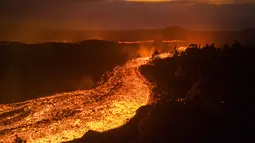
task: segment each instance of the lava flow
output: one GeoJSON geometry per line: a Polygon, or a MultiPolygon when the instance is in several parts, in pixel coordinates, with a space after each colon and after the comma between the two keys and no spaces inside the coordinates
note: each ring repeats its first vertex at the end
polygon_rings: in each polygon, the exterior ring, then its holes
{"type": "MultiPolygon", "coordinates": [[[[150,61],[150,57],[144,57],[131,60],[122,66],[117,66],[113,71],[106,74],[107,80],[101,80],[95,88],[87,90],[83,90],[66,93],[62,93],[50,96],[13,104],[0,105],[0,142],[6,143],[13,142],[16,135],[29,142],[37,143],[60,142],[67,141],[82,137],[88,130],[93,130],[101,132],[111,129],[119,127],[128,122],[135,114],[138,108],[144,105],[149,104],[152,86],[139,72],[139,67],[146,64],[150,61]]],[[[164,58],[170,55],[167,54],[162,54],[158,56],[164,58]]]]}

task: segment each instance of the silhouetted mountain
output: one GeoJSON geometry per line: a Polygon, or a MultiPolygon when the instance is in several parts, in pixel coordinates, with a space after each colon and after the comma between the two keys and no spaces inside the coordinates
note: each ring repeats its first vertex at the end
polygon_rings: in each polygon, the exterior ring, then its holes
{"type": "Polygon", "coordinates": [[[54,30],[46,29],[36,32],[31,38],[31,34],[26,35],[26,33],[18,34],[15,35],[10,38],[6,38],[5,35],[0,35],[0,40],[10,41],[14,41],[18,39],[19,41],[31,43],[52,41],[53,42],[59,41],[64,42],[73,42],[86,40],[91,39],[99,39],[113,41],[128,41],[151,40],[184,40],[192,42],[190,43],[204,44],[208,43],[213,42],[218,45],[219,44],[231,43],[237,40],[242,43],[246,43],[248,42],[253,43],[254,35],[255,31],[251,29],[246,29],[238,31],[202,31],[186,29],[178,26],[174,26],[172,27],[167,27],[162,29],[140,30],[115,30],[101,31],[97,30],[93,31],[89,30],[54,30]]]}

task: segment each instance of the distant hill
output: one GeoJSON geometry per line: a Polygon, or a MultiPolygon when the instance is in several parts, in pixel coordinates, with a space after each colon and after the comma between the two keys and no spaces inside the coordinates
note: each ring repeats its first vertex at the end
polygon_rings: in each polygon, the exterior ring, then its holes
{"type": "Polygon", "coordinates": [[[126,41],[149,40],[188,40],[197,43],[206,44],[204,43],[213,42],[222,44],[225,43],[231,43],[236,40],[246,42],[253,42],[255,35],[255,29],[245,29],[238,31],[203,31],[191,30],[176,26],[171,27],[167,27],[162,29],[140,30],[125,30],[119,31],[115,30],[103,31],[79,30],[81,31],[61,30],[42,30],[34,32],[29,31],[25,33],[0,33],[0,40],[5,41],[16,41],[32,43],[41,42],[55,42],[59,41],[64,42],[73,42],[86,40],[91,39],[96,39],[114,41],[126,41]]]}

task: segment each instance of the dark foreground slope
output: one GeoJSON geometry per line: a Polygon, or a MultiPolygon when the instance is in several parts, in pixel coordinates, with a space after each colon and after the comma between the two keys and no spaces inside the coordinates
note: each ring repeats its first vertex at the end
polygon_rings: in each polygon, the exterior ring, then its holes
{"type": "Polygon", "coordinates": [[[198,49],[195,45],[181,53],[175,53],[174,57],[162,60],[158,59],[154,60],[152,65],[142,67],[141,70],[146,77],[151,81],[156,83],[157,87],[154,89],[155,93],[155,98],[159,100],[158,104],[144,107],[138,110],[137,115],[128,123],[122,127],[117,129],[102,133],[90,132],[86,133],[82,139],[73,141],[73,142],[102,143],[139,143],[143,142],[148,143],[168,143],[210,142],[214,143],[217,142],[244,142],[253,133],[254,125],[252,121],[254,92],[254,59],[255,50],[253,46],[242,46],[237,43],[218,50],[213,46],[207,46],[202,49],[198,49]]]}
{"type": "MultiPolygon", "coordinates": [[[[229,46],[225,45],[225,47],[220,49],[215,48],[214,45],[209,46],[199,49],[194,45],[189,48],[184,52],[180,53],[175,53],[175,57],[164,60],[155,60],[153,65],[145,67],[141,71],[152,81],[156,83],[155,92],[159,92],[162,96],[160,97],[161,105],[166,106],[165,110],[157,112],[166,112],[166,122],[157,128],[156,133],[167,134],[166,140],[170,142],[244,142],[243,131],[248,137],[253,132],[254,124],[252,121],[252,115],[254,108],[253,104],[254,94],[254,86],[255,74],[254,76],[255,47],[251,45],[249,46],[243,46],[238,43],[229,46]],[[177,104],[175,101],[179,101],[177,104]],[[170,106],[172,108],[166,108],[170,106]]],[[[148,139],[150,140],[153,138],[154,134],[151,134],[148,139]]],[[[162,139],[156,137],[156,141],[162,139]]]]}

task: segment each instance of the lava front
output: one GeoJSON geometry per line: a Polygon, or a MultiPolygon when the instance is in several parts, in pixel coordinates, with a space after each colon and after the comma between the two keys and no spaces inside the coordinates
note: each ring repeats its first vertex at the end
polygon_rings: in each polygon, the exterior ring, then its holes
{"type": "MultiPolygon", "coordinates": [[[[102,79],[95,88],[88,90],[83,90],[66,93],[62,93],[50,96],[13,104],[0,105],[0,142],[6,143],[13,142],[16,135],[30,142],[37,143],[60,142],[73,140],[73,139],[82,137],[88,130],[92,130],[102,132],[119,127],[128,122],[135,114],[138,108],[149,103],[152,86],[139,72],[139,67],[148,63],[150,59],[149,57],[144,57],[131,60],[122,66],[117,66],[113,71],[106,74],[107,80],[105,81],[102,79]]],[[[167,55],[161,55],[163,59],[167,55]]]]}

